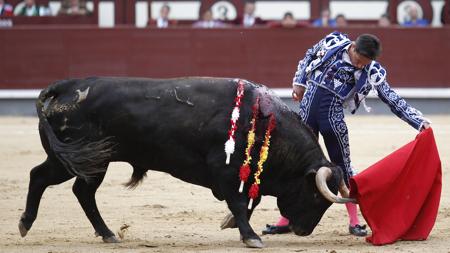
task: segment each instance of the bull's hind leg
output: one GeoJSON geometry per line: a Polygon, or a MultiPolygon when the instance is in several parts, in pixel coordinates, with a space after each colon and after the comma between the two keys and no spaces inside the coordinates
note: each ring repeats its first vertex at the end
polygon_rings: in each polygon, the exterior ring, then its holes
{"type": "Polygon", "coordinates": [[[119,242],[115,235],[107,226],[101,216],[98,209],[95,198],[95,194],[98,188],[104,179],[105,173],[102,173],[95,177],[90,178],[86,180],[81,178],[77,178],[73,186],[73,191],[77,198],[85,213],[95,230],[97,235],[102,236],[103,241],[108,243],[112,243],[119,242]]]}
{"type": "Polygon", "coordinates": [[[73,177],[58,161],[49,157],[46,161],[32,169],[30,173],[30,179],[28,192],[25,210],[20,219],[19,224],[19,230],[22,237],[26,236],[37,216],[39,206],[41,198],[45,190],[48,186],[53,185],[59,184],[68,180],[73,177]]]}

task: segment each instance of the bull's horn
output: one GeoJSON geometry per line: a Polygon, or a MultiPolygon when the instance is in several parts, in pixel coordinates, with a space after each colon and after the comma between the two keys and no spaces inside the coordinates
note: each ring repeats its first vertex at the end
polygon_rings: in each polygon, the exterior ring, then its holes
{"type": "Polygon", "coordinates": [[[327,180],[331,177],[332,173],[331,169],[327,167],[321,167],[317,172],[315,177],[316,183],[317,188],[324,197],[331,202],[336,203],[346,203],[351,202],[356,203],[356,199],[348,198],[349,194],[349,191],[345,184],[343,180],[341,180],[339,188],[339,190],[344,197],[345,198],[338,197],[335,193],[331,192],[327,185],[327,180]]]}
{"type": "Polygon", "coordinates": [[[342,197],[347,198],[349,198],[350,194],[350,192],[343,179],[340,181],[339,190],[339,191],[342,197]]]}

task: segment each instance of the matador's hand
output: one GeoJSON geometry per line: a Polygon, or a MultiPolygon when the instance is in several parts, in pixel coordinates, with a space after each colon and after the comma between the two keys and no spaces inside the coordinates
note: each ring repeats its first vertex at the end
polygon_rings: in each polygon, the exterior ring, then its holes
{"type": "Polygon", "coordinates": [[[293,86],[292,97],[294,101],[301,101],[303,97],[305,91],[305,87],[299,85],[295,85],[293,86]]]}
{"type": "Polygon", "coordinates": [[[427,122],[423,122],[423,124],[421,130],[421,131],[427,129],[431,127],[431,123],[427,122]]]}

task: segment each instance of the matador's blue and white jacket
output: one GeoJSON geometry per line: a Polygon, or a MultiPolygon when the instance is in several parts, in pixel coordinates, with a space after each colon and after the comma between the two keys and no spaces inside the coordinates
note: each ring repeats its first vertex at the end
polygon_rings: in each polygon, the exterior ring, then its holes
{"type": "Polygon", "coordinates": [[[355,68],[349,64],[342,64],[343,52],[349,47],[352,42],[346,35],[338,32],[333,32],[327,36],[307,51],[305,58],[300,61],[293,80],[293,85],[298,85],[306,87],[309,85],[317,85],[330,91],[342,100],[344,105],[354,114],[371,90],[375,90],[379,98],[388,105],[393,113],[416,129],[420,130],[424,122],[430,121],[423,117],[421,112],[412,107],[391,88],[386,80],[386,71],[378,62],[373,61],[361,70],[355,68]]]}

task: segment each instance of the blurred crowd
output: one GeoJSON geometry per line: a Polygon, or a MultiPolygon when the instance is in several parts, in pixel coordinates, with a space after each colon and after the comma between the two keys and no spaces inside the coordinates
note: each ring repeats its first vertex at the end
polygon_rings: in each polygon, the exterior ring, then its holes
{"type": "MultiPolygon", "coordinates": [[[[311,21],[307,20],[298,20],[291,11],[287,11],[279,20],[264,20],[255,15],[256,6],[254,1],[247,1],[244,5],[243,15],[239,16],[232,20],[219,19],[214,19],[212,9],[207,9],[200,14],[200,19],[192,24],[192,27],[199,28],[220,28],[237,26],[250,27],[255,27],[257,26],[291,28],[300,27],[345,27],[349,25],[348,21],[345,15],[340,13],[333,15],[329,9],[322,9],[320,18],[311,21]]],[[[416,6],[412,5],[406,7],[406,18],[399,23],[400,26],[409,27],[425,27],[430,25],[430,21],[422,18],[421,19],[416,6]]],[[[164,28],[176,26],[180,25],[177,21],[170,18],[170,13],[171,7],[167,4],[165,4],[161,7],[158,18],[150,20],[148,25],[153,27],[164,28]]],[[[393,25],[389,16],[386,12],[380,16],[376,24],[381,27],[388,27],[393,25]]]]}
{"type": "MultiPolygon", "coordinates": [[[[345,15],[337,12],[334,16],[329,9],[322,9],[320,18],[313,20],[298,20],[291,11],[286,11],[282,17],[278,20],[264,20],[255,15],[256,6],[254,1],[246,1],[244,5],[243,14],[237,16],[234,20],[229,20],[224,17],[214,19],[212,9],[203,10],[199,16],[199,20],[189,23],[189,25],[195,28],[221,28],[237,26],[250,27],[260,26],[269,27],[293,28],[298,27],[347,27],[349,23],[345,15]]],[[[86,6],[86,0],[61,0],[61,6],[57,13],[51,13],[49,6],[36,4],[36,0],[13,1],[16,3],[14,7],[5,0],[0,0],[0,17],[23,16],[39,16],[62,15],[86,15],[91,13],[86,6]]],[[[185,25],[185,23],[181,24],[179,20],[171,19],[171,6],[165,2],[159,10],[159,16],[149,20],[148,26],[153,27],[164,28],[185,25]]],[[[430,20],[423,19],[415,5],[410,5],[406,7],[406,16],[404,20],[399,21],[399,25],[406,27],[425,27],[430,25],[430,20]]],[[[392,25],[391,19],[388,14],[382,14],[379,18],[376,24],[381,27],[388,27],[392,25]]]]}
{"type": "MultiPolygon", "coordinates": [[[[25,16],[50,16],[54,14],[52,14],[48,5],[40,5],[36,3],[36,0],[25,0],[20,2],[13,6],[6,1],[8,0],[0,0],[0,17],[25,16]]],[[[86,6],[86,0],[62,0],[60,8],[56,15],[85,15],[90,13],[86,6]]]]}

